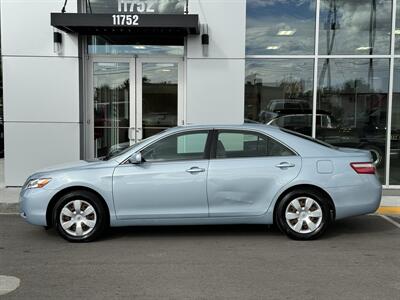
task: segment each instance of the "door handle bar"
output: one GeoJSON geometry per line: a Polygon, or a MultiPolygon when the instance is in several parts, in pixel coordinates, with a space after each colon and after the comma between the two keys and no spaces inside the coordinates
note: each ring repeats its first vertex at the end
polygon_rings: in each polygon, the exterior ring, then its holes
{"type": "Polygon", "coordinates": [[[284,169],[285,168],[295,167],[295,164],[287,162],[282,162],[277,165],[275,166],[278,168],[284,169]]]}
{"type": "Polygon", "coordinates": [[[191,168],[186,170],[186,172],[191,173],[197,173],[204,172],[205,170],[204,168],[194,167],[191,168]]]}

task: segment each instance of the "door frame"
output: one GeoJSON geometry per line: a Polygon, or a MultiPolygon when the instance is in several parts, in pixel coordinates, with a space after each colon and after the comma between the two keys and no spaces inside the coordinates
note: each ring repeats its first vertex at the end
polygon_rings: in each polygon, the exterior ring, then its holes
{"type": "MultiPolygon", "coordinates": [[[[136,142],[139,140],[141,132],[137,132],[137,124],[142,124],[142,114],[137,114],[137,112],[142,111],[142,63],[178,63],[178,84],[177,125],[184,125],[186,122],[186,94],[185,96],[186,86],[185,61],[184,57],[152,56],[145,55],[141,56],[134,55],[126,56],[94,55],[87,55],[86,93],[87,97],[86,102],[85,124],[85,128],[87,138],[85,142],[85,159],[91,159],[95,158],[94,147],[94,96],[93,67],[94,63],[129,63],[129,76],[130,80],[129,91],[130,95],[129,122],[130,127],[128,131],[128,140],[136,142]],[[131,83],[134,79],[134,84],[131,83]]],[[[142,125],[140,128],[142,132],[142,125]]]]}

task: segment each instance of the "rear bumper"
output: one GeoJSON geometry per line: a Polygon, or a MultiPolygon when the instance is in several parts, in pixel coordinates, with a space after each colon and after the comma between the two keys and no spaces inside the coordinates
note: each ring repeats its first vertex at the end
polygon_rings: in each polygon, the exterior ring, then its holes
{"type": "Polygon", "coordinates": [[[335,205],[336,213],[336,219],[340,219],[352,216],[362,215],[364,214],[373,213],[379,208],[382,195],[382,185],[376,177],[371,175],[360,175],[370,177],[364,182],[366,184],[333,188],[328,188],[327,191],[331,196],[335,205]]]}
{"type": "Polygon", "coordinates": [[[36,189],[26,189],[21,191],[20,196],[20,216],[30,223],[36,225],[47,226],[46,213],[48,205],[50,201],[57,191],[56,190],[36,189]]]}

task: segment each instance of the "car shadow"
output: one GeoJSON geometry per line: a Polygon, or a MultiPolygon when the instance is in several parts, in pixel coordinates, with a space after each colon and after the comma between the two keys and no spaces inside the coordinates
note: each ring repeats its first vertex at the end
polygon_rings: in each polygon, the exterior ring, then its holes
{"type": "MultiPolygon", "coordinates": [[[[223,236],[272,237],[274,238],[284,236],[275,225],[245,225],[204,225],[182,226],[140,226],[118,227],[110,228],[107,233],[100,240],[108,240],[119,239],[123,237],[129,238],[158,237],[168,238],[169,237],[212,237],[223,236]]],[[[368,215],[366,216],[355,217],[334,222],[320,239],[330,239],[335,237],[348,235],[381,233],[388,231],[396,230],[396,228],[379,216],[375,215],[368,215]]]]}

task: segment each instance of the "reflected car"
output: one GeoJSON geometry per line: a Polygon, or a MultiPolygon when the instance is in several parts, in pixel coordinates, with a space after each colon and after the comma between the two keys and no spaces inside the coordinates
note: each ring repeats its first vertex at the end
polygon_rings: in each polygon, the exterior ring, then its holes
{"type": "Polygon", "coordinates": [[[31,175],[23,186],[20,195],[20,215],[32,224],[56,228],[61,236],[70,242],[84,242],[93,240],[101,235],[107,227],[145,225],[255,224],[274,224],[289,237],[302,240],[314,239],[320,236],[333,221],[347,217],[371,213],[379,207],[381,196],[381,185],[377,177],[370,153],[362,150],[346,148],[338,148],[292,131],[262,124],[244,124],[240,125],[197,126],[177,127],[166,130],[131,146],[106,160],[98,161],[82,161],[46,169],[31,175]]]}
{"type": "MultiPolygon", "coordinates": [[[[360,128],[346,127],[339,125],[329,113],[318,109],[316,118],[317,134],[317,138],[336,146],[343,147],[349,147],[362,149],[370,151],[373,158],[374,162],[378,168],[384,166],[384,161],[386,145],[386,129],[379,126],[368,126],[359,124],[360,128]]],[[[265,124],[281,127],[307,135],[312,135],[312,112],[288,110],[283,110],[265,124]]],[[[399,156],[399,140],[395,139],[396,135],[392,134],[392,147],[391,156],[399,156]]]]}

